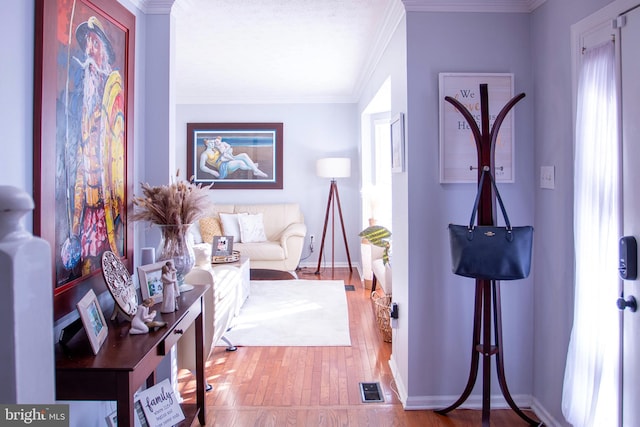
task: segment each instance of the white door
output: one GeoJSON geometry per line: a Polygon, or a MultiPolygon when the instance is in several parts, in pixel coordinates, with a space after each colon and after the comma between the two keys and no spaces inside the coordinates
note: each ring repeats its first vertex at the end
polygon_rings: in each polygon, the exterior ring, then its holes
{"type": "MultiPolygon", "coordinates": [[[[640,7],[625,14],[626,22],[621,29],[621,67],[622,83],[621,87],[622,101],[623,176],[623,234],[634,236],[640,245],[640,42],[640,7]]],[[[640,406],[638,402],[640,391],[640,310],[634,312],[628,307],[623,313],[623,357],[622,376],[623,380],[622,413],[623,427],[640,425],[640,406]]],[[[625,301],[634,297],[640,301],[640,279],[624,281],[623,288],[625,301]]]]}

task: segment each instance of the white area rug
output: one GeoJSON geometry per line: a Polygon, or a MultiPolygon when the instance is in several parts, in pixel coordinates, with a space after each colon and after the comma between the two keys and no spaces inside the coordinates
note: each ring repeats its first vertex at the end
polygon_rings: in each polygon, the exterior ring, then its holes
{"type": "MultiPolygon", "coordinates": [[[[232,328],[224,335],[233,345],[240,346],[350,346],[349,321],[344,282],[340,280],[287,280],[283,281],[251,281],[251,293],[234,322],[232,328]]],[[[221,341],[218,345],[227,345],[221,341]]]]}

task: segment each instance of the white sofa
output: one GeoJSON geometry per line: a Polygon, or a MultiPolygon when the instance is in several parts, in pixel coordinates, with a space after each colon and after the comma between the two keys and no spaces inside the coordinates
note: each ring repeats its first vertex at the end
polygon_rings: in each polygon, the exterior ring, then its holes
{"type": "Polygon", "coordinates": [[[371,245],[371,269],[373,273],[372,293],[376,291],[378,285],[385,295],[392,295],[392,272],[390,264],[385,265],[382,258],[384,249],[375,245],[371,245]]]}
{"type": "Polygon", "coordinates": [[[217,204],[213,206],[208,217],[202,219],[190,230],[193,236],[197,267],[209,264],[211,259],[212,232],[216,235],[234,235],[234,240],[233,249],[239,251],[243,255],[249,257],[251,264],[251,268],[293,271],[297,268],[302,252],[307,229],[299,205],[295,203],[277,203],[273,204],[217,204]],[[264,240],[247,242],[241,235],[236,235],[231,227],[225,227],[222,220],[226,221],[230,217],[220,217],[220,214],[245,214],[250,215],[257,220],[261,215],[264,234],[264,240]]]}
{"type": "MultiPolygon", "coordinates": [[[[225,333],[232,324],[233,319],[237,316],[242,305],[248,296],[249,292],[250,272],[250,261],[243,259],[238,263],[217,265],[215,268],[211,265],[193,268],[185,277],[185,282],[194,285],[210,285],[204,296],[204,344],[205,358],[209,357],[215,345],[223,338],[225,333]]],[[[193,344],[195,337],[195,330],[193,324],[184,334],[184,338],[178,341],[178,358],[177,365],[179,369],[187,369],[195,373],[196,368],[195,361],[195,348],[193,344]]],[[[233,343],[227,342],[231,348],[233,343]]]]}

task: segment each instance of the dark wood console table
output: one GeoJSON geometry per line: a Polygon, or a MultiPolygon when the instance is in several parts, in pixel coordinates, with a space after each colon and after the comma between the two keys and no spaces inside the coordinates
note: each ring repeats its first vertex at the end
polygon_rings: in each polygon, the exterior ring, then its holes
{"type": "MultiPolygon", "coordinates": [[[[143,335],[128,335],[130,323],[126,321],[115,323],[110,321],[108,335],[98,354],[94,355],[85,334],[79,333],[65,345],[56,344],[56,396],[58,400],[117,400],[118,425],[122,427],[133,426],[135,413],[134,406],[134,394],[145,382],[148,388],[156,383],[155,370],[163,358],[191,325],[195,323],[196,379],[196,404],[181,405],[186,418],[181,425],[189,426],[197,415],[201,425],[205,425],[205,387],[203,326],[204,313],[203,296],[208,286],[194,286],[193,290],[182,293],[179,299],[179,310],[173,313],[159,313],[155,319],[167,322],[167,326],[143,335]]],[[[156,304],[152,309],[159,311],[160,304],[156,304]]]]}

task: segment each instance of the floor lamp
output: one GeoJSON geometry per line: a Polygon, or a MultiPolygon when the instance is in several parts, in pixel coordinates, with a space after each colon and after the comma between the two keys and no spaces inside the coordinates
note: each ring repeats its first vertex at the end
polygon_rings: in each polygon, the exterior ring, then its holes
{"type": "Polygon", "coordinates": [[[349,267],[351,273],[352,267],[340,202],[336,178],[345,178],[350,177],[351,169],[351,165],[350,158],[339,158],[334,157],[330,158],[323,158],[318,160],[316,166],[316,172],[317,176],[325,178],[331,178],[331,181],[321,243],[317,269],[315,274],[319,274],[321,264],[330,210],[332,215],[331,243],[332,247],[332,270],[334,269],[335,223],[335,206],[337,205],[349,267]]]}

